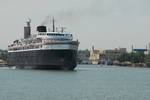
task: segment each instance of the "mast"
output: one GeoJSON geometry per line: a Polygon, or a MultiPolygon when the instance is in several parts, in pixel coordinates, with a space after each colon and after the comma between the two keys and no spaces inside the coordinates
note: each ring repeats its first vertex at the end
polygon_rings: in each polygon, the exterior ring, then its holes
{"type": "Polygon", "coordinates": [[[53,31],[51,32],[55,32],[55,22],[54,17],[52,21],[53,23],[53,31]]]}
{"type": "Polygon", "coordinates": [[[60,27],[61,29],[62,34],[66,28],[64,27],[60,27]]]}

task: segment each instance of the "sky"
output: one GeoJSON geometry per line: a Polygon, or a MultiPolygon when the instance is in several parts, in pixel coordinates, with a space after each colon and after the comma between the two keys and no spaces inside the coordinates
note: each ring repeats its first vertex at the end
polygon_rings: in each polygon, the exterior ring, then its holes
{"type": "Polygon", "coordinates": [[[91,49],[93,45],[97,49],[101,49],[103,50],[108,49],[112,49],[121,47],[130,50],[132,45],[136,48],[146,48],[150,42],[150,0],[0,0],[0,49],[7,49],[7,46],[11,43],[16,39],[23,38],[23,28],[26,24],[29,17],[32,21],[31,23],[32,29],[32,33],[36,33],[36,26],[44,24],[50,25],[51,21],[49,18],[54,17],[56,22],[56,26],[62,26],[66,28],[65,32],[66,31],[73,33],[75,39],[79,39],[80,43],[79,49],[91,49]]]}

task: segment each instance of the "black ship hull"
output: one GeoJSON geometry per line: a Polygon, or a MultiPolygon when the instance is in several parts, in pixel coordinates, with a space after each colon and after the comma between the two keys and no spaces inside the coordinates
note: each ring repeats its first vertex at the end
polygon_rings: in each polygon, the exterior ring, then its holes
{"type": "Polygon", "coordinates": [[[38,69],[57,69],[72,70],[76,67],[77,63],[76,62],[77,51],[75,50],[31,50],[27,51],[22,51],[12,52],[8,52],[8,65],[11,66],[16,66],[18,68],[25,69],[23,68],[38,69]]]}

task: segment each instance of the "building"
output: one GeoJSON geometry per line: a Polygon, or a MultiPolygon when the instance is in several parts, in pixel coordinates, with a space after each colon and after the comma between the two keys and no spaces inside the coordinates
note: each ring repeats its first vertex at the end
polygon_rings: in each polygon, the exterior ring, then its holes
{"type": "Polygon", "coordinates": [[[146,49],[133,49],[132,52],[137,52],[145,54],[148,54],[148,50],[146,49]]]}
{"type": "Polygon", "coordinates": [[[8,63],[7,62],[1,59],[0,60],[0,65],[4,65],[8,63]]]}
{"type": "Polygon", "coordinates": [[[95,50],[93,47],[90,53],[90,59],[93,65],[94,64],[99,64],[101,60],[105,58],[104,52],[101,50],[95,50]]]}
{"type": "Polygon", "coordinates": [[[119,56],[124,53],[128,53],[127,52],[126,48],[116,48],[112,50],[106,50],[104,51],[105,57],[105,59],[112,61],[116,61],[119,56]]]}

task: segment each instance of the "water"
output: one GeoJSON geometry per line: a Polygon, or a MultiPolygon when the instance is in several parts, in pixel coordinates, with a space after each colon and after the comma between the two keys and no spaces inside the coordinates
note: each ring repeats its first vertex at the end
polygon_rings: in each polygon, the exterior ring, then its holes
{"type": "Polygon", "coordinates": [[[17,70],[5,68],[0,68],[0,100],[150,100],[150,69],[148,68],[140,68],[118,67],[111,67],[103,66],[105,67],[89,65],[82,66],[80,65],[74,70],[76,71],[57,71],[51,70],[53,71],[39,70],[17,70]]]}

